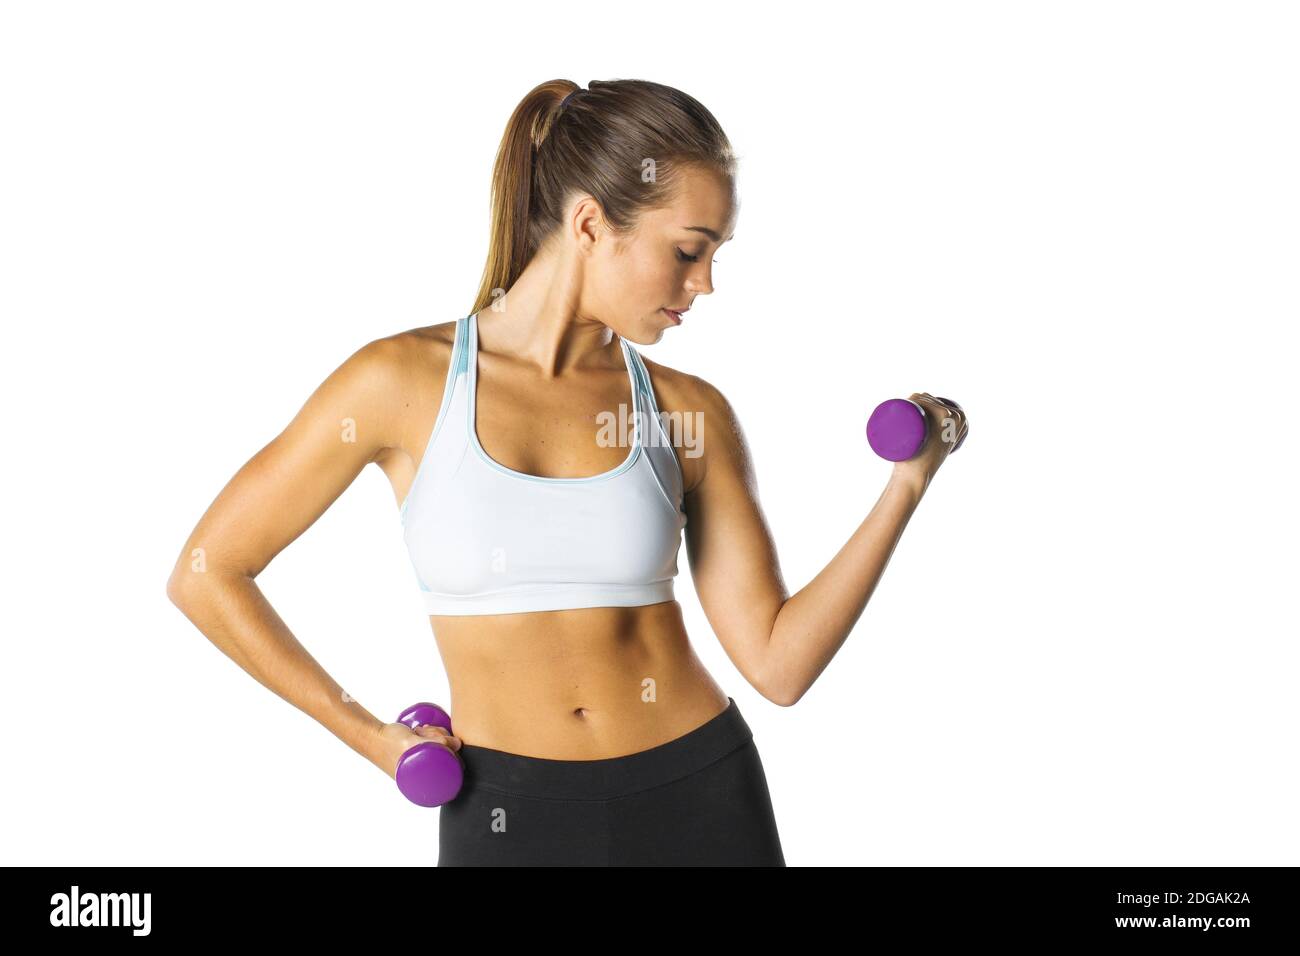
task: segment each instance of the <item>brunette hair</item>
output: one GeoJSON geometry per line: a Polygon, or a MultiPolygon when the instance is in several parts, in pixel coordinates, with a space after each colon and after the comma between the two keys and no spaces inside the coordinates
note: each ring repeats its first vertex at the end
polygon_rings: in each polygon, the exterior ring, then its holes
{"type": "Polygon", "coordinates": [[[558,228],[570,194],[587,193],[597,200],[611,229],[622,235],[634,229],[645,212],[672,204],[683,171],[693,167],[713,170],[734,179],[737,158],[717,119],[696,99],[672,87],[644,80],[591,81],[587,90],[568,80],[558,79],[539,84],[522,99],[510,117],[497,153],[491,184],[491,227],[489,252],[472,314],[485,308],[512,285],[547,238],[558,228]]]}

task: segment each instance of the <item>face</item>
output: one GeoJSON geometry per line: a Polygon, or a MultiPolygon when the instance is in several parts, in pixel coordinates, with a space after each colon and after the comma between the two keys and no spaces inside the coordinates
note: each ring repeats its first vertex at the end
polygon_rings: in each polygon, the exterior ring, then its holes
{"type": "MultiPolygon", "coordinates": [[[[658,341],[665,331],[679,325],[665,310],[689,310],[698,296],[712,293],[712,265],[718,249],[733,237],[738,210],[732,182],[714,171],[692,170],[684,175],[677,199],[671,206],[647,212],[632,235],[612,238],[606,232],[592,247],[584,293],[585,305],[609,327],[631,342],[648,345],[658,341]]],[[[692,320],[689,314],[683,317],[682,325],[692,320]]]]}

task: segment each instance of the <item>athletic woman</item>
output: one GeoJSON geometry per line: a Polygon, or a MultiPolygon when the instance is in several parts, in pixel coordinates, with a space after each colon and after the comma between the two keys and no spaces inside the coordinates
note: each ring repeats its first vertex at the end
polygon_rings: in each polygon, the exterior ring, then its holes
{"type": "Polygon", "coordinates": [[[760,507],[747,443],[731,405],[710,382],[644,359],[637,349],[692,321],[686,311],[713,290],[711,263],[736,228],[735,157],[719,123],[698,101],[674,88],[643,81],[593,82],[588,90],[558,79],[532,89],[510,117],[494,169],[491,246],[478,298],[466,317],[373,340],[354,353],[319,386],[287,428],[239,471],[201,519],[176,565],[167,592],[216,645],[273,691],[305,711],[392,777],[408,748],[431,739],[460,754],[466,778],[459,796],[439,809],[440,865],[786,865],[762,764],[746,720],[693,652],[673,590],[683,532],[700,604],[728,656],[753,689],[775,705],[793,706],[822,672],[854,627],[927,485],[965,429],[964,417],[923,392],[912,396],[950,436],[896,466],[876,506],[828,566],[791,597],[760,507]],[[390,478],[416,581],[448,676],[454,729],[384,723],[347,695],[293,637],[253,581],[272,558],[311,525],[371,461],[390,478]],[[207,564],[195,574],[191,556],[201,547],[207,564]]]}

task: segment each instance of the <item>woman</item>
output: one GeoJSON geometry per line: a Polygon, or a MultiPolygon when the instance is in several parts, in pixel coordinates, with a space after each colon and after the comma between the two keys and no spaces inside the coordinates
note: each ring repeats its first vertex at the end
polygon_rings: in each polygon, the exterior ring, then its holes
{"type": "Polygon", "coordinates": [[[735,158],[716,119],[692,97],[644,80],[596,82],[587,91],[559,79],[540,85],[523,99],[509,121],[494,170],[491,248],[477,302],[466,318],[381,338],[359,349],[319,387],[285,431],[241,469],[199,522],[169,583],[168,593],[210,639],[268,687],[311,715],[391,776],[406,749],[432,739],[461,754],[466,784],[440,812],[440,865],[785,865],[760,756],[736,704],[708,674],[692,650],[672,588],[683,529],[700,603],[729,657],[757,692],[782,707],[795,704],[829,662],[862,612],[910,515],[965,423],[927,394],[911,396],[953,434],[896,467],[882,498],[845,547],[805,589],[789,597],[757,498],[746,441],[727,399],[705,380],[645,360],[628,343],[653,344],[711,287],[711,256],[733,235],[735,158]],[[304,532],[372,460],[392,483],[413,568],[449,679],[454,729],[384,724],[342,691],[291,635],[252,581],[273,556],[304,532]],[[190,563],[200,548],[204,574],[190,563]]]}

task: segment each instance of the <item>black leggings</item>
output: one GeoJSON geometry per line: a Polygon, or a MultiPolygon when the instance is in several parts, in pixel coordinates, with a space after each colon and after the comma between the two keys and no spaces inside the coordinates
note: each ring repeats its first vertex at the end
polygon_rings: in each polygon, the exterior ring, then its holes
{"type": "Polygon", "coordinates": [[[537,758],[464,744],[459,752],[466,769],[461,793],[439,809],[439,866],[786,866],[763,768],[751,731],[731,697],[726,710],[689,733],[646,751],[605,759],[575,761],[537,758]]]}

